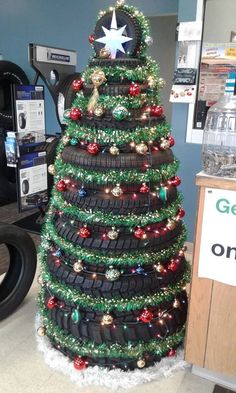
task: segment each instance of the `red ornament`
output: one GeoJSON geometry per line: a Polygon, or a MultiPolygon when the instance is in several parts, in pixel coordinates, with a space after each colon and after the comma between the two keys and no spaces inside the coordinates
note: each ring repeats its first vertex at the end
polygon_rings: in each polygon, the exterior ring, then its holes
{"type": "Polygon", "coordinates": [[[53,296],[52,296],[48,299],[47,303],[47,307],[50,309],[52,309],[56,307],[57,305],[57,299],[53,296]]]}
{"type": "Polygon", "coordinates": [[[141,87],[136,83],[132,83],[129,88],[129,95],[134,96],[138,96],[141,92],[141,87]]]}
{"type": "Polygon", "coordinates": [[[162,106],[158,105],[154,105],[150,107],[150,116],[161,117],[163,115],[164,111],[162,106]]]}
{"type": "Polygon", "coordinates": [[[61,180],[57,182],[56,187],[59,192],[63,192],[67,190],[67,186],[64,180],[61,180]]]}
{"type": "Polygon", "coordinates": [[[85,359],[80,356],[76,356],[73,360],[73,364],[75,369],[80,371],[86,369],[88,367],[88,363],[86,359],[85,359]]]}
{"type": "Polygon", "coordinates": [[[171,260],[170,264],[168,264],[167,268],[173,272],[177,271],[178,269],[179,263],[179,259],[178,261],[173,259],[174,260],[171,260]]]}
{"type": "Polygon", "coordinates": [[[92,155],[97,155],[99,153],[100,149],[100,145],[98,143],[94,142],[93,143],[89,143],[87,147],[87,152],[92,155]]]}
{"type": "Polygon", "coordinates": [[[74,91],[80,91],[83,87],[83,80],[81,79],[75,79],[72,83],[72,87],[74,91]]]}
{"type": "Polygon", "coordinates": [[[171,135],[168,139],[170,144],[170,148],[171,147],[175,145],[175,141],[173,137],[171,135]]]}
{"type": "Polygon", "coordinates": [[[75,121],[80,119],[82,115],[82,113],[80,109],[78,108],[72,108],[70,112],[70,118],[75,121]]]}
{"type": "Polygon", "coordinates": [[[142,186],[141,186],[139,191],[141,192],[139,193],[148,193],[150,189],[149,188],[146,184],[147,183],[143,183],[142,186]]]}
{"type": "Polygon", "coordinates": [[[171,348],[168,354],[169,357],[171,357],[175,356],[176,352],[176,350],[172,349],[171,348]]]}
{"type": "Polygon", "coordinates": [[[185,215],[185,211],[182,207],[178,209],[177,216],[179,218],[183,218],[185,215]]]}
{"type": "Polygon", "coordinates": [[[134,232],[134,236],[138,239],[145,239],[146,237],[146,233],[144,229],[142,229],[139,225],[135,230],[134,232]]]}
{"type": "Polygon", "coordinates": [[[93,44],[94,40],[95,40],[95,36],[92,34],[93,35],[89,35],[88,40],[89,38],[89,43],[92,44],[93,44]]]}
{"type": "Polygon", "coordinates": [[[139,321],[140,320],[145,323],[148,323],[152,321],[153,317],[153,313],[149,310],[145,309],[147,310],[143,310],[139,317],[139,321]]]}
{"type": "Polygon", "coordinates": [[[176,176],[174,178],[173,176],[170,180],[170,184],[174,186],[179,186],[181,184],[181,180],[180,177],[176,176]]]}
{"type": "Polygon", "coordinates": [[[84,225],[79,231],[79,236],[83,238],[87,238],[89,237],[91,233],[89,229],[88,230],[87,225],[84,225]]]}

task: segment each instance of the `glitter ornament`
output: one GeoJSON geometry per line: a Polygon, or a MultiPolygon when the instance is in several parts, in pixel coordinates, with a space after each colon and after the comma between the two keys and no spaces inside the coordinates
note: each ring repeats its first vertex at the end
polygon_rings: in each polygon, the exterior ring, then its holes
{"type": "Polygon", "coordinates": [[[150,116],[157,117],[161,117],[163,115],[164,111],[163,107],[159,105],[154,105],[150,107],[150,116]]]}
{"type": "Polygon", "coordinates": [[[92,155],[97,155],[99,153],[100,149],[100,145],[98,143],[94,142],[90,143],[89,143],[87,147],[87,152],[92,155]]]}
{"type": "Polygon", "coordinates": [[[147,187],[146,183],[143,183],[141,186],[139,191],[141,192],[139,193],[148,193],[150,190],[148,186],[147,187]]]}
{"type": "Polygon", "coordinates": [[[147,80],[148,86],[152,89],[156,87],[157,83],[154,76],[150,75],[151,76],[148,76],[147,80]]]}
{"type": "Polygon", "coordinates": [[[119,270],[115,269],[111,267],[112,268],[109,268],[105,273],[105,277],[108,278],[106,279],[110,281],[114,281],[116,280],[120,277],[120,273],[119,270]]]}
{"type": "Polygon", "coordinates": [[[79,120],[81,118],[82,114],[81,110],[78,108],[72,108],[70,111],[70,118],[75,121],[79,120]]]}
{"type": "Polygon", "coordinates": [[[168,139],[162,138],[161,139],[159,146],[161,150],[166,150],[170,148],[170,143],[168,139]]]}
{"type": "Polygon", "coordinates": [[[79,197],[83,198],[87,196],[87,192],[83,186],[78,190],[78,193],[79,197]]]}
{"type": "Polygon", "coordinates": [[[141,91],[141,87],[136,83],[133,82],[130,86],[129,89],[129,93],[127,93],[131,96],[135,96],[133,97],[140,95],[141,91]]]}
{"type": "Polygon", "coordinates": [[[87,368],[88,367],[88,363],[87,360],[86,360],[80,356],[76,356],[73,360],[73,364],[75,369],[79,371],[81,371],[87,368]]]}
{"type": "Polygon", "coordinates": [[[87,225],[85,225],[81,228],[80,228],[79,232],[79,236],[83,238],[87,238],[89,237],[91,233],[90,231],[87,227],[87,225]]]}
{"type": "Polygon", "coordinates": [[[116,227],[111,227],[113,228],[109,231],[108,231],[107,235],[110,240],[116,240],[118,237],[118,231],[114,228],[116,227]]]}
{"type": "Polygon", "coordinates": [[[114,195],[112,196],[119,197],[123,194],[122,188],[121,190],[120,184],[116,184],[116,188],[115,186],[111,191],[111,193],[114,195]]]}
{"type": "Polygon", "coordinates": [[[93,113],[96,117],[101,117],[103,116],[105,112],[105,108],[101,105],[96,105],[96,106],[93,113]]]}
{"type": "Polygon", "coordinates": [[[136,145],[135,149],[138,154],[142,155],[146,155],[146,154],[148,150],[148,146],[143,142],[139,143],[141,144],[136,145]]]}
{"type": "Polygon", "coordinates": [[[143,310],[139,317],[139,321],[140,320],[145,323],[148,323],[152,321],[153,317],[153,313],[149,310],[145,309],[146,310],[143,310]]]}
{"type": "Polygon", "coordinates": [[[55,175],[56,171],[55,170],[55,166],[52,164],[48,166],[48,173],[52,175],[55,175]]]}
{"type": "Polygon", "coordinates": [[[121,105],[118,105],[113,109],[112,114],[115,120],[121,121],[128,117],[129,112],[128,112],[127,108],[121,105]]]}
{"type": "Polygon", "coordinates": [[[115,145],[111,146],[109,150],[110,154],[115,155],[119,155],[119,151],[118,147],[114,144],[115,145]]]}
{"type": "Polygon", "coordinates": [[[70,143],[72,146],[76,146],[78,144],[78,140],[76,138],[72,138],[70,141],[70,143]]]}
{"type": "Polygon", "coordinates": [[[166,82],[163,78],[159,78],[158,81],[158,86],[161,88],[165,87],[166,83],[166,82]]]}
{"type": "Polygon", "coordinates": [[[144,229],[142,229],[139,225],[135,230],[134,232],[134,236],[138,239],[145,239],[146,237],[146,233],[144,229]]]}
{"type": "Polygon", "coordinates": [[[72,83],[72,89],[77,92],[78,91],[80,91],[83,87],[83,80],[81,79],[75,79],[72,83]]]}
{"type": "Polygon", "coordinates": [[[170,147],[173,147],[175,145],[175,141],[173,137],[171,135],[169,138],[170,147]]]}
{"type": "Polygon", "coordinates": [[[168,354],[169,357],[174,357],[176,353],[176,350],[172,349],[171,348],[168,354]]]}
{"type": "Polygon", "coordinates": [[[111,54],[110,50],[106,47],[103,47],[99,52],[99,57],[102,58],[110,58],[111,54]]]}
{"type": "Polygon", "coordinates": [[[80,312],[76,309],[74,310],[73,311],[71,315],[71,318],[74,323],[78,323],[80,319],[80,312]]]}
{"type": "Polygon", "coordinates": [[[175,299],[173,303],[173,307],[175,308],[179,308],[181,304],[179,300],[177,299],[175,299]]]}
{"type": "Polygon", "coordinates": [[[154,268],[157,272],[162,273],[164,270],[164,266],[160,264],[156,264],[158,265],[154,265],[154,268]]]}
{"type": "Polygon", "coordinates": [[[176,226],[176,221],[172,219],[168,219],[167,221],[168,221],[166,225],[167,229],[170,230],[174,230],[176,226]]]}
{"type": "Polygon", "coordinates": [[[178,219],[183,218],[185,215],[185,211],[182,207],[178,209],[177,216],[178,219]]]}
{"type": "Polygon", "coordinates": [[[112,324],[114,319],[113,318],[110,314],[105,314],[102,318],[102,324],[106,325],[110,325],[112,324]]]}
{"type": "Polygon", "coordinates": [[[63,118],[66,120],[69,120],[70,118],[70,112],[71,110],[70,109],[66,109],[63,114],[63,118]]]}
{"type": "Polygon", "coordinates": [[[37,332],[38,336],[42,337],[45,336],[46,332],[46,328],[44,326],[40,326],[37,330],[37,332]]]}
{"type": "Polygon", "coordinates": [[[89,43],[92,44],[93,44],[93,43],[95,39],[95,37],[92,33],[90,36],[89,34],[88,40],[89,38],[89,43]]]}
{"type": "Polygon", "coordinates": [[[145,359],[139,359],[137,362],[137,367],[141,369],[145,367],[146,363],[145,359]]]}
{"type": "Polygon", "coordinates": [[[151,36],[147,36],[145,39],[145,42],[147,46],[151,46],[153,43],[153,38],[151,36]]]}
{"type": "Polygon", "coordinates": [[[57,191],[62,192],[66,191],[67,190],[67,186],[64,180],[59,180],[61,181],[58,181],[56,185],[57,191]]]}
{"type": "Polygon", "coordinates": [[[173,260],[169,265],[168,263],[168,270],[172,270],[170,271],[174,272],[178,270],[179,263],[177,261],[173,260]]]}
{"type": "Polygon", "coordinates": [[[73,265],[73,268],[74,272],[79,273],[82,271],[83,271],[83,265],[82,260],[80,260],[76,261],[73,265]]]}
{"type": "Polygon", "coordinates": [[[56,297],[52,296],[48,299],[47,304],[48,309],[52,309],[56,307],[57,305],[57,301],[56,297]]]}

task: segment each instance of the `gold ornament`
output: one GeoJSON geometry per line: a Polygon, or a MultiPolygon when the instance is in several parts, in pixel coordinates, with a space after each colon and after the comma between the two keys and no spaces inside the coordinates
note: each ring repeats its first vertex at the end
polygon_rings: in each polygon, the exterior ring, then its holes
{"type": "Polygon", "coordinates": [[[99,53],[99,57],[102,58],[109,58],[111,56],[111,52],[110,51],[107,47],[103,47],[100,51],[99,53]]]}
{"type": "Polygon", "coordinates": [[[83,265],[82,260],[79,260],[73,264],[73,269],[76,273],[80,273],[83,269],[83,265]]]}
{"type": "Polygon", "coordinates": [[[105,110],[105,108],[101,105],[96,105],[95,109],[94,110],[94,115],[98,117],[100,117],[104,114],[105,110]]]}
{"type": "Polygon", "coordinates": [[[52,175],[55,175],[56,171],[55,170],[55,166],[52,164],[48,166],[48,173],[52,175]]]}
{"type": "Polygon", "coordinates": [[[59,153],[56,155],[56,159],[59,159],[57,160],[61,159],[62,156],[61,153],[59,153]]]}
{"type": "Polygon", "coordinates": [[[109,314],[107,314],[103,316],[102,320],[102,324],[107,325],[111,325],[113,322],[113,317],[109,314]]]}
{"type": "Polygon", "coordinates": [[[37,330],[37,334],[41,337],[45,336],[46,332],[46,328],[44,326],[40,326],[37,330]]]}
{"type": "Polygon", "coordinates": [[[143,142],[139,143],[141,144],[136,145],[136,147],[135,148],[137,153],[141,155],[145,155],[146,154],[148,150],[148,146],[143,142]]]}
{"type": "Polygon", "coordinates": [[[107,235],[109,239],[114,240],[116,240],[118,236],[118,231],[114,228],[116,227],[111,227],[113,228],[109,231],[108,231],[107,235]]]}
{"type": "Polygon", "coordinates": [[[146,363],[144,359],[139,359],[137,362],[138,369],[139,368],[141,369],[145,367],[146,363]]]}
{"type": "Polygon", "coordinates": [[[166,84],[166,82],[163,78],[159,78],[158,81],[158,85],[160,88],[164,88],[166,84]]]}
{"type": "Polygon", "coordinates": [[[150,75],[147,79],[148,85],[151,89],[155,88],[157,83],[154,76],[150,75]]]}
{"type": "Polygon", "coordinates": [[[111,193],[116,197],[120,197],[123,193],[122,188],[121,190],[120,184],[116,184],[116,187],[113,189],[112,189],[111,193]]]}
{"type": "Polygon", "coordinates": [[[181,304],[179,300],[177,299],[175,299],[173,305],[174,308],[179,308],[181,304]]]}
{"type": "Polygon", "coordinates": [[[63,144],[68,144],[70,140],[70,137],[66,135],[65,134],[62,138],[63,144]]]}
{"type": "Polygon", "coordinates": [[[166,226],[168,230],[174,230],[176,226],[176,221],[171,219],[168,219],[167,225],[166,226]]]}
{"type": "Polygon", "coordinates": [[[106,80],[105,73],[100,69],[101,70],[96,70],[92,73],[91,78],[94,87],[92,95],[89,100],[87,110],[89,111],[87,112],[93,113],[99,98],[99,94],[98,87],[102,85],[106,80]]]}
{"type": "Polygon", "coordinates": [[[164,266],[160,264],[156,265],[154,265],[155,270],[160,273],[163,272],[164,268],[164,266]]]}
{"type": "Polygon", "coordinates": [[[118,147],[114,144],[115,145],[111,146],[109,150],[110,154],[115,155],[119,155],[119,151],[118,147]]]}
{"type": "Polygon", "coordinates": [[[168,139],[162,138],[161,137],[160,147],[164,150],[166,150],[170,148],[170,143],[168,139]]]}

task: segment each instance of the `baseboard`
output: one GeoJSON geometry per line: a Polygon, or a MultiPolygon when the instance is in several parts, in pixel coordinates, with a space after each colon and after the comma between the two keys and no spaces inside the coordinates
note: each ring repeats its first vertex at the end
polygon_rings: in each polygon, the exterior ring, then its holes
{"type": "Polygon", "coordinates": [[[193,365],[192,368],[192,373],[195,375],[199,376],[199,377],[207,379],[217,384],[232,390],[235,391],[236,391],[236,378],[226,376],[209,370],[202,368],[198,366],[193,365]]]}

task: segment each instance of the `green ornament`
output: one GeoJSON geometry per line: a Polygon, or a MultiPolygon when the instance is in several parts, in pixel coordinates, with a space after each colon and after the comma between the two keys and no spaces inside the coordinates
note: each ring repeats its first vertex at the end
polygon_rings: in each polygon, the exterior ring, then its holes
{"type": "Polygon", "coordinates": [[[121,105],[118,105],[113,109],[112,114],[114,118],[114,119],[119,121],[123,120],[128,117],[129,112],[128,112],[127,108],[121,105]]]}
{"type": "Polygon", "coordinates": [[[166,202],[167,198],[167,189],[164,187],[160,187],[157,193],[157,196],[164,202],[166,202]]]}
{"type": "Polygon", "coordinates": [[[64,119],[69,120],[70,118],[70,109],[66,109],[63,114],[64,119]]]}
{"type": "Polygon", "coordinates": [[[74,323],[78,323],[80,319],[80,312],[76,309],[72,312],[71,317],[71,318],[74,323]]]}
{"type": "Polygon", "coordinates": [[[70,143],[72,146],[76,146],[78,144],[78,140],[76,138],[72,138],[70,141],[70,143]]]}

